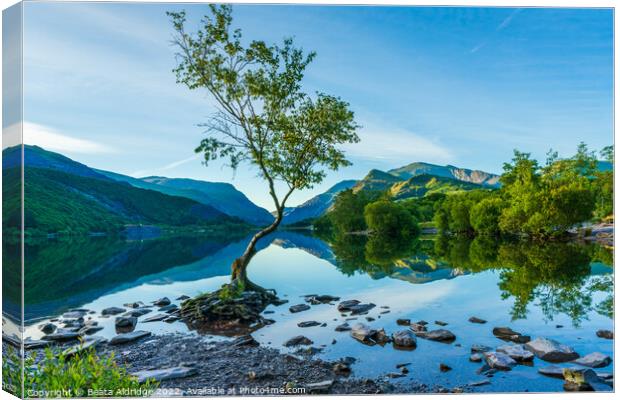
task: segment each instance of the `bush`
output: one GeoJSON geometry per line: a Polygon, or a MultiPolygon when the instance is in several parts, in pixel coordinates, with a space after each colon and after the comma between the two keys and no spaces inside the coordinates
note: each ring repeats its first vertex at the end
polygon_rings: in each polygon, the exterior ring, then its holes
{"type": "Polygon", "coordinates": [[[482,200],[471,208],[470,215],[470,223],[475,232],[486,234],[495,234],[499,232],[499,224],[498,226],[499,217],[502,211],[502,200],[497,197],[491,197],[482,200]]]}
{"type": "Polygon", "coordinates": [[[24,358],[24,394],[21,388],[21,360],[17,352],[10,348],[3,358],[3,384],[15,390],[15,395],[19,397],[120,397],[151,396],[157,387],[157,382],[151,380],[141,384],[122,367],[116,364],[113,353],[104,357],[98,356],[93,348],[86,349],[81,352],[69,357],[54,351],[50,348],[45,349],[42,360],[37,361],[37,353],[31,353],[24,358]]]}

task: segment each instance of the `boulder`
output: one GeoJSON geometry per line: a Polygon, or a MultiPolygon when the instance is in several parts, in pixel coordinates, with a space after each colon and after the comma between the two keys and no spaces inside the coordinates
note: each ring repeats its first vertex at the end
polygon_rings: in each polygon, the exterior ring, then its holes
{"type": "Polygon", "coordinates": [[[423,332],[427,331],[427,329],[426,325],[424,325],[417,323],[414,323],[410,324],[410,329],[414,332],[423,332]]]}
{"type": "Polygon", "coordinates": [[[340,302],[337,307],[338,311],[342,312],[349,311],[350,311],[350,307],[354,306],[360,303],[360,301],[356,300],[347,300],[340,302]]]}
{"type": "Polygon", "coordinates": [[[158,311],[163,312],[170,313],[178,309],[178,306],[174,304],[170,304],[159,308],[158,311]]]}
{"type": "Polygon", "coordinates": [[[487,352],[492,350],[492,348],[488,346],[479,344],[475,344],[471,346],[471,353],[482,353],[487,352]]]}
{"type": "Polygon", "coordinates": [[[297,326],[302,328],[318,326],[322,324],[321,323],[316,321],[304,321],[298,323],[297,326]]]}
{"type": "Polygon", "coordinates": [[[137,323],[137,317],[129,317],[119,316],[121,317],[116,317],[115,322],[115,327],[117,328],[121,328],[126,331],[129,331],[134,329],[137,323]]]}
{"type": "Polygon", "coordinates": [[[457,337],[450,331],[445,329],[439,329],[426,332],[415,332],[416,336],[424,338],[429,340],[442,342],[449,343],[453,342],[457,337]]]}
{"type": "Polygon", "coordinates": [[[366,343],[371,342],[377,331],[372,329],[366,325],[361,323],[357,323],[351,328],[350,335],[355,339],[362,342],[366,343]]]}
{"type": "Polygon", "coordinates": [[[351,326],[347,323],[346,322],[337,326],[336,325],[335,331],[340,332],[349,331],[351,330],[351,326]]]}
{"type": "Polygon", "coordinates": [[[608,339],[613,340],[614,336],[614,335],[613,331],[607,330],[599,330],[595,333],[598,337],[608,339]]]}
{"type": "Polygon", "coordinates": [[[166,297],[163,297],[153,302],[154,305],[157,306],[163,307],[164,306],[170,305],[171,303],[170,299],[166,297]]]}
{"type": "Polygon", "coordinates": [[[177,296],[176,300],[181,301],[182,301],[186,300],[190,298],[191,297],[186,295],[182,295],[178,297],[177,296]]]}
{"type": "Polygon", "coordinates": [[[449,366],[443,363],[440,363],[439,368],[441,372],[447,372],[453,369],[449,366]]]}
{"type": "Polygon", "coordinates": [[[513,345],[507,345],[501,346],[497,348],[497,352],[503,353],[507,355],[517,362],[528,362],[534,360],[534,354],[528,350],[524,349],[523,345],[517,344],[513,345]]]}
{"type": "Polygon", "coordinates": [[[126,311],[126,309],[118,307],[108,307],[110,308],[106,308],[101,311],[101,314],[105,316],[112,315],[120,314],[126,311]]]}
{"type": "Polygon", "coordinates": [[[582,369],[564,368],[563,372],[563,376],[565,380],[564,385],[564,389],[567,391],[611,391],[611,388],[601,379],[597,375],[592,369],[582,369]]]}
{"type": "Polygon", "coordinates": [[[131,303],[127,303],[123,304],[124,307],[131,308],[135,309],[136,308],[140,308],[144,304],[140,302],[133,302],[131,303]]]}
{"type": "Polygon", "coordinates": [[[481,324],[485,324],[487,321],[483,319],[473,316],[469,318],[469,322],[481,324]]]}
{"type": "Polygon", "coordinates": [[[492,329],[493,335],[503,340],[522,344],[531,341],[531,337],[523,335],[515,331],[508,327],[496,327],[492,329]]]}
{"type": "Polygon", "coordinates": [[[365,314],[373,308],[377,306],[376,305],[372,303],[367,303],[369,304],[359,304],[349,307],[349,311],[351,312],[351,315],[358,315],[365,314]]]}
{"type": "Polygon", "coordinates": [[[440,326],[445,326],[449,324],[443,321],[437,320],[436,319],[435,324],[436,324],[440,326]]]}
{"type": "Polygon", "coordinates": [[[469,358],[470,361],[475,362],[481,362],[483,358],[482,354],[480,353],[472,353],[469,358]]]}
{"type": "Polygon", "coordinates": [[[53,333],[44,335],[41,339],[45,341],[55,341],[60,342],[76,340],[81,336],[78,332],[69,331],[62,329],[58,329],[53,333]]]}
{"type": "Polygon", "coordinates": [[[310,309],[310,306],[306,304],[298,304],[290,307],[289,306],[289,311],[292,313],[296,313],[304,311],[310,309]]]}
{"type": "Polygon", "coordinates": [[[609,365],[612,361],[610,357],[599,352],[594,352],[574,360],[573,362],[577,364],[592,368],[601,368],[609,365]]]}
{"type": "Polygon", "coordinates": [[[289,347],[304,345],[309,345],[313,344],[313,341],[306,337],[301,335],[292,338],[288,340],[284,343],[284,346],[289,347]]]}
{"type": "Polygon", "coordinates": [[[77,332],[81,335],[91,335],[104,329],[102,326],[94,325],[86,325],[77,332]]]}
{"type": "Polygon", "coordinates": [[[198,373],[197,369],[193,368],[178,366],[180,367],[175,367],[162,369],[146,370],[138,371],[133,373],[134,376],[137,377],[139,383],[143,383],[149,380],[162,381],[166,380],[183,378],[195,375],[198,373]]]}
{"type": "Polygon", "coordinates": [[[39,326],[39,328],[42,332],[46,334],[50,334],[54,332],[56,330],[57,326],[54,324],[50,322],[48,323],[46,323],[39,326]]]}
{"type": "Polygon", "coordinates": [[[157,314],[146,318],[142,320],[143,323],[150,322],[162,321],[170,316],[166,314],[157,314]]]}
{"type": "Polygon", "coordinates": [[[407,326],[411,324],[411,323],[410,319],[397,319],[396,321],[397,325],[403,326],[407,326]]]}
{"type": "Polygon", "coordinates": [[[152,309],[144,307],[139,307],[141,308],[136,308],[122,314],[122,316],[129,317],[140,317],[149,313],[153,310],[152,309]]]}
{"type": "Polygon", "coordinates": [[[308,296],[304,296],[306,301],[312,304],[322,304],[340,300],[340,297],[333,296],[329,295],[306,295],[308,296]]]}
{"type": "Polygon", "coordinates": [[[417,344],[416,339],[412,332],[407,330],[402,330],[393,333],[392,336],[393,345],[398,348],[398,347],[403,348],[415,348],[417,344]]]}
{"type": "Polygon", "coordinates": [[[525,348],[535,354],[539,358],[545,361],[552,362],[565,362],[572,361],[580,357],[571,347],[561,344],[554,340],[546,338],[538,338],[525,344],[525,348]]]}
{"type": "Polygon", "coordinates": [[[428,322],[424,320],[420,320],[416,322],[416,324],[423,325],[423,326],[428,325],[428,322]]]}
{"type": "Polygon", "coordinates": [[[511,370],[516,364],[515,360],[503,353],[499,352],[485,352],[484,355],[487,365],[491,368],[499,370],[511,370]]]}
{"type": "Polygon", "coordinates": [[[110,339],[109,344],[112,345],[118,345],[134,341],[151,335],[151,332],[145,331],[132,331],[134,332],[120,334],[110,339]]]}

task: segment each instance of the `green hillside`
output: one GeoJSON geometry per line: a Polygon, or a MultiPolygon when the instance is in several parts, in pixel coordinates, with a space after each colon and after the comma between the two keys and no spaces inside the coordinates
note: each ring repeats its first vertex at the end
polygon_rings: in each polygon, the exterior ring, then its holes
{"type": "Polygon", "coordinates": [[[437,193],[447,194],[462,191],[485,188],[483,185],[461,181],[449,178],[429,175],[417,175],[407,180],[392,185],[389,190],[390,196],[397,200],[401,199],[422,197],[430,194],[437,193]]]}
{"type": "MultiPolygon", "coordinates": [[[[214,209],[187,198],[166,195],[155,191],[136,188],[123,183],[71,174],[56,170],[25,167],[25,226],[28,234],[42,234],[55,232],[72,233],[120,231],[125,224],[148,224],[164,226],[209,225],[220,223],[231,223],[239,221],[214,209]]],[[[5,207],[5,223],[19,219],[19,207],[5,207]]],[[[5,179],[15,181],[20,172],[18,168],[11,168],[3,171],[5,179]]],[[[2,191],[9,190],[11,186],[6,186],[2,191]]]]}

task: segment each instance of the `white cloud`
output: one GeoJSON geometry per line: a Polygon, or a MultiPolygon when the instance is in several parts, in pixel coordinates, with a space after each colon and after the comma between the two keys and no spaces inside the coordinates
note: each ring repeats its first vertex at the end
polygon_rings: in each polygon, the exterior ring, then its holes
{"type": "Polygon", "coordinates": [[[90,140],[72,137],[59,132],[55,129],[47,126],[29,122],[24,122],[23,127],[23,139],[25,144],[34,145],[39,146],[47,150],[56,151],[63,153],[84,154],[104,154],[115,153],[116,150],[106,145],[90,140]]]}
{"type": "Polygon", "coordinates": [[[452,152],[435,140],[427,138],[415,133],[397,128],[387,128],[383,129],[373,128],[366,129],[362,128],[359,134],[361,141],[357,143],[344,146],[344,149],[350,156],[362,158],[369,160],[380,161],[384,160],[390,164],[403,161],[407,162],[418,161],[438,162],[440,163],[450,161],[453,157],[452,152]]]}
{"type": "Polygon", "coordinates": [[[202,156],[200,154],[196,154],[192,156],[181,160],[172,162],[161,167],[148,170],[139,170],[129,174],[133,177],[138,178],[146,176],[158,175],[158,173],[174,169],[180,166],[188,163],[198,159],[202,156]]]}

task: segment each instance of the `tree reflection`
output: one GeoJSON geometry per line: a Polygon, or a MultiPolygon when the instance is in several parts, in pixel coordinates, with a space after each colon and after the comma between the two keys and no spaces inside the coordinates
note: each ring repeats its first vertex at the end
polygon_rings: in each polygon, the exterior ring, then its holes
{"type": "Polygon", "coordinates": [[[511,314],[512,319],[522,319],[527,317],[529,304],[537,304],[547,320],[552,320],[559,314],[567,315],[578,326],[586,318],[589,312],[595,312],[608,317],[613,317],[613,275],[606,272],[607,268],[602,265],[603,273],[596,275],[591,274],[591,265],[596,262],[609,266],[612,262],[611,252],[599,246],[576,243],[551,242],[539,243],[520,241],[500,241],[494,238],[482,236],[472,238],[439,236],[434,241],[406,240],[378,236],[340,235],[330,239],[338,264],[338,268],[344,273],[350,275],[356,272],[366,273],[375,278],[393,275],[397,269],[407,268],[424,270],[449,267],[458,270],[471,273],[494,270],[499,273],[499,286],[503,299],[514,299],[511,314]]]}

